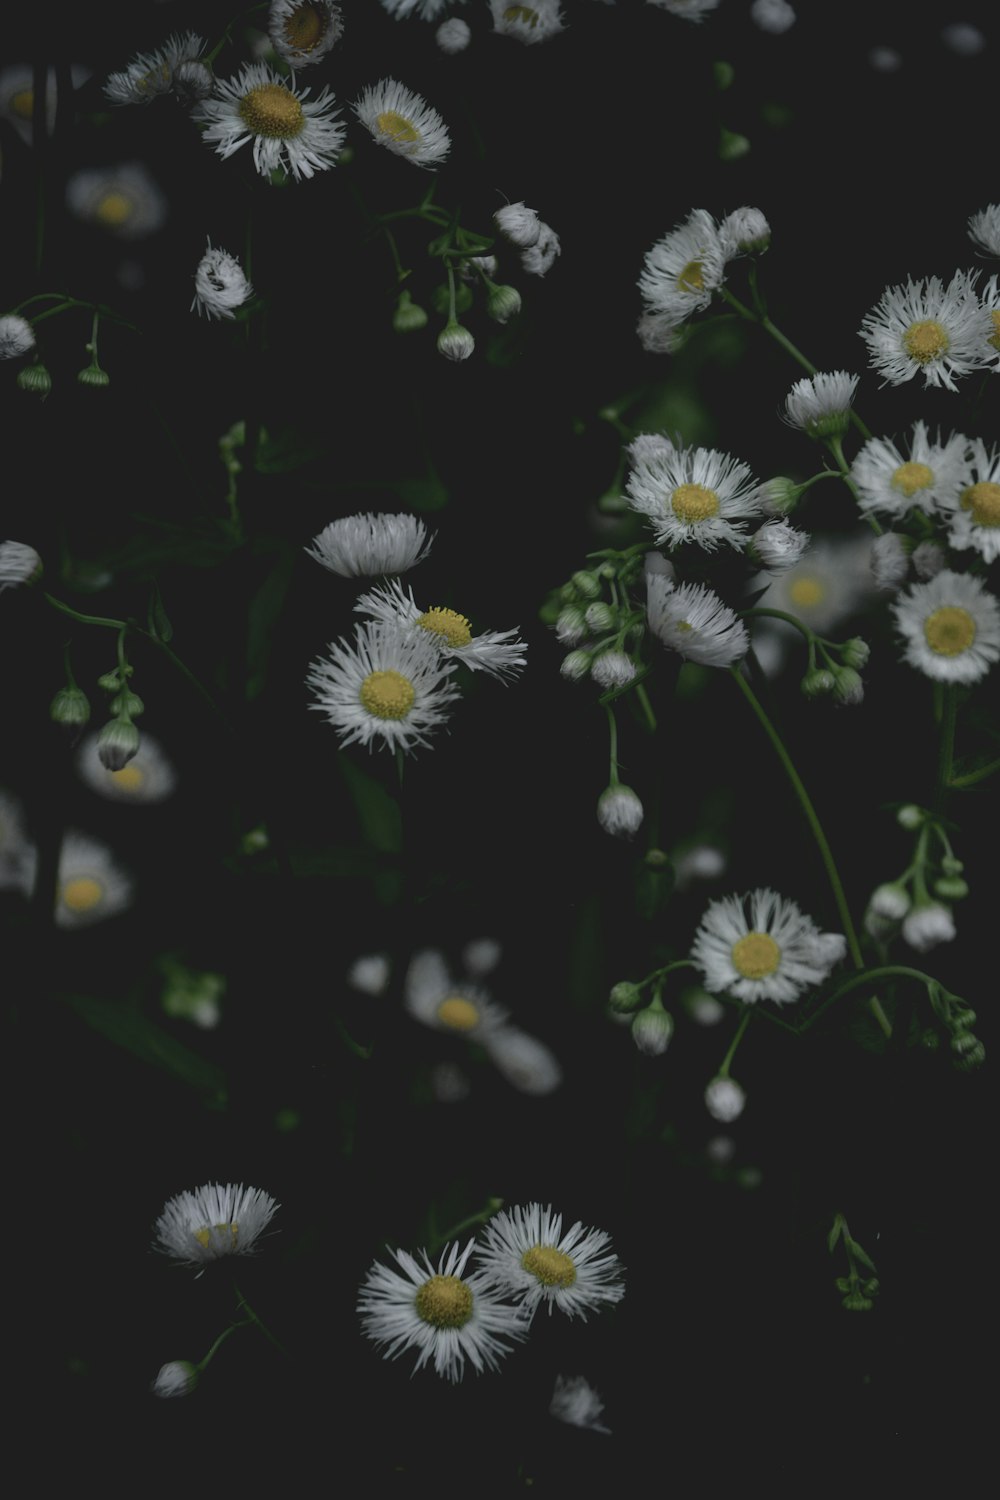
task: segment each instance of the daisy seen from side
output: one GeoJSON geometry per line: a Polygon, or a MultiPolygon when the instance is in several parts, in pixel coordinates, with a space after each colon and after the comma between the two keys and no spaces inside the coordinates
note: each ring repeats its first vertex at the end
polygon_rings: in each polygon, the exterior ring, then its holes
{"type": "Polygon", "coordinates": [[[767,888],[758,888],[742,896],[731,895],[711,902],[702,918],[691,949],[691,959],[702,972],[704,987],[711,993],[727,992],[748,1005],[767,999],[781,1005],[797,1000],[805,991],[822,983],[847,951],[846,939],[842,934],[822,933],[794,902],[767,888]]]}
{"type": "Polygon", "coordinates": [[[984,286],[982,296],[982,304],[989,316],[991,325],[986,334],[987,348],[984,352],[986,363],[992,366],[995,372],[1000,373],[1000,275],[993,273],[984,286]]]}
{"type": "Polygon", "coordinates": [[[579,1221],[563,1234],[561,1215],[535,1202],[524,1207],[501,1211],[486,1223],[476,1259],[490,1281],[506,1294],[517,1298],[531,1316],[544,1304],[550,1313],[555,1306],[568,1316],[586,1318],[587,1312],[619,1301],[624,1294],[624,1269],[617,1255],[610,1248],[610,1237],[605,1231],[585,1228],[579,1221]]]}
{"type": "Polygon", "coordinates": [[[785,420],[791,425],[801,429],[813,438],[823,438],[846,431],[849,421],[852,404],[859,377],[842,370],[823,372],[797,380],[790,389],[785,401],[785,420]]]}
{"type": "Polygon", "coordinates": [[[984,209],[970,216],[968,223],[968,234],[979,250],[986,255],[1000,258],[1000,204],[991,204],[984,209]]]}
{"type": "Polygon", "coordinates": [[[294,69],[312,65],[321,61],[343,34],[344,26],[341,8],[331,0],[271,0],[268,18],[268,34],[275,51],[294,69]]]}
{"type": "Polygon", "coordinates": [[[370,749],[377,745],[406,752],[428,743],[427,735],[445,722],[450,705],[460,696],[458,688],[449,680],[454,665],[424,632],[408,631],[393,623],[370,621],[356,627],[353,642],[337,641],[328,645],[327,655],[312,662],[306,679],[317,700],[309,706],[322,712],[338,733],[342,745],[361,743],[370,749]]]}
{"type": "Polygon", "coordinates": [[[968,440],[960,433],[932,437],[923,421],[918,419],[905,446],[885,438],[869,438],[852,463],[850,477],[857,491],[859,509],[866,516],[873,513],[902,517],[914,507],[929,511],[936,507],[951,508],[969,483],[968,440]]]}
{"type": "Polygon", "coordinates": [[[726,263],[726,247],[713,218],[706,210],[695,208],[686,220],[660,239],[646,254],[638,285],[649,313],[665,315],[676,325],[709,305],[714,291],[723,283],[726,263]]]}
{"type": "Polygon", "coordinates": [[[746,543],[746,520],[762,512],[760,488],[747,465],[718,449],[678,448],[653,454],[633,467],[626,484],[629,507],[645,515],[652,526],[657,544],[674,547],[691,541],[710,551],[722,544],[742,550],[746,543]]]}
{"type": "Polygon", "coordinates": [[[335,520],[325,527],[305,550],[321,565],[343,577],[373,577],[396,574],[407,571],[425,559],[431,548],[433,537],[429,539],[426,527],[418,518],[403,513],[382,515],[371,513],[363,513],[335,520]]]}
{"type": "Polygon", "coordinates": [[[647,573],[647,618],[651,632],[669,649],[676,651],[685,659],[705,666],[728,667],[745,655],[750,643],[746,627],[712,590],[698,584],[684,584],[676,587],[663,575],[647,573]]]}
{"type": "Polygon", "coordinates": [[[112,105],[147,104],[156,98],[172,91],[178,70],[186,64],[199,62],[205,46],[204,40],[193,32],[171,35],[163,47],[150,53],[138,54],[122,71],[110,74],[104,88],[104,95],[112,105]]]}
{"type": "Polygon", "coordinates": [[[452,609],[439,606],[424,611],[417,605],[412,592],[394,579],[361,596],[355,604],[355,611],[385,623],[396,623],[407,629],[427,634],[444,656],[463,663],[472,671],[482,671],[499,678],[512,677],[523,669],[527,649],[515,630],[489,631],[473,637],[468,619],[452,609]]]}
{"type": "Polygon", "coordinates": [[[435,168],[447,157],[450,149],[450,136],[442,118],[423,98],[394,79],[386,78],[367,88],[353,105],[354,113],[378,144],[422,167],[435,168]]]}
{"type": "Polygon", "coordinates": [[[900,384],[922,374],[926,386],[942,386],[955,391],[955,379],[984,366],[987,361],[984,350],[992,329],[992,320],[975,292],[975,273],[957,271],[946,287],[937,276],[886,289],[877,305],[864,318],[859,332],[869,348],[869,365],[884,377],[883,384],[900,384]]]}
{"type": "Polygon", "coordinates": [[[934,680],[967,684],[978,681],[1000,657],[1000,604],[978,578],[944,569],[927,582],[914,585],[892,602],[892,609],[898,631],[904,642],[904,659],[912,666],[934,680]]]}
{"type": "Polygon", "coordinates": [[[489,0],[495,33],[513,38],[527,45],[534,45],[563,30],[563,19],[558,0],[533,0],[532,4],[513,4],[506,0],[489,0]]]}
{"type": "Polygon", "coordinates": [[[257,1242],[280,1205],[265,1191],[242,1185],[210,1183],[189,1191],[184,1191],[168,1200],[154,1227],[154,1249],[184,1264],[203,1268],[208,1264],[225,1256],[256,1254],[257,1242]]]}
{"type": "Polygon", "coordinates": [[[253,289],[237,259],[222,248],[213,248],[210,241],[195,273],[195,295],[190,309],[203,313],[211,320],[219,318],[233,319],[236,309],[244,305],[252,295],[253,289]]]}
{"type": "Polygon", "coordinates": [[[18,314],[8,314],[0,317],[0,360],[13,359],[31,351],[35,346],[36,341],[33,329],[29,321],[18,314]]]}
{"type": "Polygon", "coordinates": [[[324,88],[315,100],[308,99],[309,89],[298,91],[265,63],[248,63],[234,79],[217,82],[215,97],[201,102],[193,117],[205,125],[204,138],[224,160],[251,142],[255,169],[264,177],[281,168],[297,179],[312,177],[315,172],[333,167],[345,141],[345,130],[329,90],[324,88]]]}
{"type": "Polygon", "coordinates": [[[35,582],[42,574],[43,564],[38,552],[28,544],[9,540],[0,544],[0,594],[10,587],[18,587],[35,582]]]}

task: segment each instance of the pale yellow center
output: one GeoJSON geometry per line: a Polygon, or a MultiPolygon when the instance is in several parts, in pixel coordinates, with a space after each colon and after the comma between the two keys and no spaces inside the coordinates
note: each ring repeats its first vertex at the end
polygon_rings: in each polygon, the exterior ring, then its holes
{"type": "Polygon", "coordinates": [[[410,121],[394,110],[389,110],[381,113],[376,117],[376,125],[380,133],[399,143],[404,144],[417,143],[420,139],[420,133],[410,121]]]}
{"type": "Polygon", "coordinates": [[[23,119],[32,119],[34,98],[33,91],[29,89],[17,92],[10,99],[10,108],[15,115],[23,119]]]}
{"type": "Polygon", "coordinates": [[[736,942],[731,949],[731,955],[734,966],[743,977],[753,980],[759,980],[775,972],[781,960],[781,948],[768,933],[750,932],[736,942]]]}
{"type": "Polygon", "coordinates": [[[204,1227],[194,1232],[194,1236],[204,1249],[208,1249],[215,1235],[220,1233],[224,1236],[228,1230],[231,1241],[231,1248],[235,1249],[238,1237],[238,1223],[218,1223],[214,1228],[204,1227]]]}
{"type": "Polygon", "coordinates": [[[78,877],[65,883],[62,894],[65,905],[73,912],[87,912],[99,905],[104,895],[104,888],[94,877],[78,877]]]}
{"type": "Polygon", "coordinates": [[[790,585],[789,594],[791,601],[798,606],[807,607],[815,606],[824,598],[826,590],[822,581],[814,577],[804,576],[795,579],[790,585]]]}
{"type": "Polygon", "coordinates": [[[980,481],[965,491],[962,497],[961,504],[963,509],[971,510],[973,520],[977,525],[990,528],[1000,526],[1000,484],[988,481],[980,481]]]}
{"type": "Polygon", "coordinates": [[[472,1314],[473,1304],[472,1292],[463,1280],[453,1275],[436,1275],[423,1284],[416,1293],[415,1303],[418,1316],[426,1323],[437,1328],[460,1328],[467,1323],[472,1314]]]}
{"type": "Polygon", "coordinates": [[[566,1254],[553,1247],[538,1245],[524,1252],[521,1259],[522,1266],[533,1275],[545,1286],[564,1288],[572,1286],[576,1279],[576,1268],[571,1258],[566,1254]]]}
{"type": "Polygon", "coordinates": [[[133,210],[133,202],[122,193],[112,192],[105,195],[98,203],[96,209],[96,216],[99,221],[110,226],[116,226],[125,222],[131,217],[133,210]]]}
{"type": "Polygon", "coordinates": [[[168,84],[170,80],[170,69],[167,63],[163,62],[136,82],[135,87],[141,93],[158,90],[160,86],[168,84]]]}
{"type": "Polygon", "coordinates": [[[675,516],[681,521],[687,523],[697,523],[715,516],[719,510],[719,499],[714,491],[699,484],[690,483],[681,485],[673,492],[671,503],[675,516]]]}
{"type": "Polygon", "coordinates": [[[686,264],[678,276],[677,285],[682,291],[700,291],[704,289],[703,269],[701,261],[693,260],[686,264]]]}
{"type": "Polygon", "coordinates": [[[924,622],[924,632],[928,647],[937,654],[947,657],[954,657],[962,654],[972,646],[976,633],[976,624],[967,610],[956,606],[945,606],[931,613],[924,622]]]}
{"type": "Polygon", "coordinates": [[[300,101],[290,90],[281,84],[267,83],[254,88],[240,101],[239,113],[246,124],[256,135],[281,139],[295,138],[303,129],[304,117],[300,101]]]}
{"type": "Polygon", "coordinates": [[[919,490],[929,487],[934,481],[934,474],[929,466],[920,462],[909,461],[896,468],[891,480],[891,486],[907,498],[911,498],[919,490]]]}
{"type": "Polygon", "coordinates": [[[515,22],[519,21],[532,27],[536,26],[539,18],[538,12],[526,5],[513,5],[506,8],[504,12],[504,21],[515,22]]]}
{"type": "Polygon", "coordinates": [[[425,630],[441,636],[446,643],[453,647],[463,647],[468,645],[472,638],[470,624],[467,618],[450,609],[435,607],[421,615],[416,623],[425,630]]]}
{"type": "Polygon", "coordinates": [[[306,3],[297,7],[283,22],[284,35],[290,47],[299,52],[309,52],[315,49],[322,39],[325,31],[324,19],[315,6],[306,3]]]}
{"type": "Polygon", "coordinates": [[[472,1002],[462,996],[450,996],[440,1003],[437,1009],[437,1018],[447,1027],[460,1031],[466,1031],[475,1027],[480,1018],[478,1010],[472,1002]]]}
{"type": "Polygon", "coordinates": [[[993,335],[988,338],[988,342],[995,348],[1000,349],[1000,308],[990,310],[993,323],[994,329],[993,335]]]}
{"type": "Polygon", "coordinates": [[[145,777],[141,769],[133,764],[129,764],[120,770],[109,773],[110,778],[118,787],[127,792],[136,792],[144,785],[145,777]]]}
{"type": "Polygon", "coordinates": [[[362,682],[359,695],[361,703],[369,713],[381,719],[394,720],[405,718],[415,702],[415,692],[407,678],[393,670],[371,672],[362,682]]]}
{"type": "Polygon", "coordinates": [[[947,331],[938,321],[930,319],[915,322],[908,327],[902,339],[905,350],[918,364],[925,365],[944,354],[949,347],[950,341],[947,331]]]}

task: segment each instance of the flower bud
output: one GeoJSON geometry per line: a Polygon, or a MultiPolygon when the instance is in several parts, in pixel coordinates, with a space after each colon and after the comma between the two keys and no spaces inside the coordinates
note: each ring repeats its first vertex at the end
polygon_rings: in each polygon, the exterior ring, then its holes
{"type": "Polygon", "coordinates": [[[109,711],[120,717],[133,718],[141,715],[144,711],[144,705],[143,700],[129,689],[125,689],[117,694],[110,702],[109,711]]]}
{"type": "MultiPolygon", "coordinates": [[[[108,692],[115,693],[119,691],[122,685],[122,678],[120,674],[120,669],[116,668],[109,672],[102,675],[98,680],[98,686],[108,692]]],[[[134,670],[131,665],[127,665],[124,670],[125,678],[131,677],[134,670]]]]}
{"type": "Polygon", "coordinates": [[[186,1396],[195,1390],[199,1377],[197,1368],[189,1361],[172,1361],[162,1366],[151,1386],[152,1394],[162,1398],[186,1396]]]}
{"type": "Polygon", "coordinates": [[[487,314],[500,324],[505,324],[521,312],[522,300],[518,290],[507,284],[493,287],[488,296],[487,303],[487,314]]]}
{"type": "Polygon", "coordinates": [[[556,620],[555,631],[558,640],[567,645],[574,645],[583,640],[587,633],[584,611],[578,606],[570,604],[562,610],[556,620]]]}
{"type": "Polygon", "coordinates": [[[935,894],[948,901],[963,899],[969,894],[969,887],[966,881],[958,876],[943,876],[936,880],[933,887],[935,894]]]}
{"type": "Polygon", "coordinates": [[[140,745],[139,732],[129,719],[117,718],[108,722],[102,729],[98,737],[98,755],[101,762],[107,770],[114,772],[122,770],[137,753],[140,745]]]}
{"type": "Polygon", "coordinates": [[[765,215],[757,208],[746,206],[731,212],[720,225],[720,234],[727,258],[739,253],[756,254],[766,252],[771,240],[771,230],[765,215]]]}
{"type": "Polygon", "coordinates": [[[870,900],[871,909],[881,917],[891,921],[900,921],[908,912],[912,903],[908,890],[901,882],[887,882],[876,888],[870,900]]]}
{"type": "Polygon", "coordinates": [[[741,1115],[745,1106],[746,1096],[741,1086],[733,1079],[718,1075],[706,1088],[704,1098],[709,1112],[714,1118],[724,1123],[729,1123],[741,1115]]]}
{"type": "Polygon", "coordinates": [[[83,690],[76,686],[64,688],[57,692],[50,705],[50,717],[54,723],[71,726],[81,726],[88,722],[91,710],[89,702],[83,690]]]}
{"type": "Polygon", "coordinates": [[[423,308],[413,302],[408,291],[404,290],[400,294],[397,305],[392,318],[392,326],[395,332],[402,333],[417,331],[425,327],[428,321],[428,314],[423,308]]]}
{"type": "Polygon", "coordinates": [[[107,387],[110,383],[110,376],[98,366],[92,365],[79,371],[76,378],[81,385],[97,388],[107,387]]]}
{"type": "Polygon", "coordinates": [[[972,1071],[982,1065],[986,1057],[985,1047],[978,1039],[970,1033],[952,1038],[951,1046],[954,1054],[953,1061],[956,1067],[963,1071],[972,1071]]]}
{"type": "Polygon", "coordinates": [[[864,686],[862,678],[852,667],[843,666],[834,669],[833,673],[834,681],[833,695],[836,701],[845,705],[856,705],[862,703],[864,696],[864,686]]]}
{"type": "Polygon", "coordinates": [[[569,680],[577,680],[589,674],[591,662],[591,654],[585,651],[575,650],[568,653],[560,667],[560,674],[569,680]]]}
{"type": "Polygon", "coordinates": [[[950,908],[938,902],[925,902],[914,906],[904,920],[902,930],[903,939],[918,952],[925,952],[942,942],[954,940],[956,931],[950,908]]]}
{"type": "Polygon", "coordinates": [[[764,523],[751,538],[750,549],[764,570],[771,572],[780,572],[792,567],[799,561],[810,540],[808,535],[791,527],[785,519],[773,519],[764,523]]]}
{"type": "Polygon", "coordinates": [[[859,1291],[856,1291],[843,1298],[842,1306],[846,1309],[852,1311],[869,1311],[874,1305],[872,1300],[864,1295],[859,1291]]]}
{"type": "Polygon", "coordinates": [[[571,582],[577,595],[588,600],[594,600],[599,598],[601,593],[601,584],[596,574],[586,570],[578,570],[571,575],[571,582]]]}
{"type": "Polygon", "coordinates": [[[637,676],[637,669],[631,658],[621,651],[610,650],[602,652],[594,658],[591,667],[591,677],[605,690],[625,686],[637,676]]]}
{"type": "Polygon", "coordinates": [[[866,666],[870,657],[870,648],[867,642],[861,637],[852,637],[841,647],[841,659],[845,667],[861,670],[866,666]]]}
{"type": "Polygon", "coordinates": [[[827,669],[813,668],[806,673],[800,682],[800,688],[804,695],[810,699],[824,695],[833,691],[836,685],[833,673],[827,669]]]}
{"type": "Polygon", "coordinates": [[[468,46],[471,39],[471,30],[467,22],[459,17],[450,17],[439,25],[435,33],[435,38],[438,46],[445,54],[450,55],[460,52],[468,46]]]}
{"type": "Polygon", "coordinates": [[[760,507],[764,514],[779,517],[790,513],[797,503],[800,493],[800,486],[789,478],[782,476],[776,476],[761,485],[757,493],[760,507]]]}
{"type": "Polygon", "coordinates": [[[963,862],[951,854],[946,854],[941,859],[941,865],[943,872],[947,875],[954,875],[961,874],[964,868],[963,862]]]}
{"type": "Polygon", "coordinates": [[[613,629],[616,619],[616,615],[613,609],[606,603],[602,601],[595,601],[585,609],[585,621],[591,633],[595,634],[601,634],[613,629]]]}
{"type": "Polygon", "coordinates": [[[639,1011],[634,1017],[631,1029],[633,1039],[638,1049],[647,1055],[662,1055],[666,1050],[674,1029],[673,1017],[657,1004],[639,1011]]]}
{"type": "Polygon", "coordinates": [[[609,1004],[612,1010],[620,1014],[625,1014],[635,1011],[642,1003],[640,986],[628,981],[620,981],[612,987],[609,997],[609,1004]]]}
{"type": "Polygon", "coordinates": [[[914,831],[922,825],[925,819],[925,812],[915,804],[905,804],[898,809],[896,815],[897,821],[900,826],[909,831],[914,831]]]}
{"type": "Polygon", "coordinates": [[[20,389],[43,396],[47,395],[51,389],[52,383],[51,377],[46,367],[40,361],[26,366],[19,371],[16,383],[20,389]]]}
{"type": "Polygon", "coordinates": [[[451,361],[458,362],[469,358],[474,351],[475,343],[473,336],[466,328],[454,321],[449,321],[438,336],[437,341],[438,352],[451,361]]]}
{"type": "Polygon", "coordinates": [[[615,836],[632,837],[642,823],[644,812],[640,798],[631,788],[623,784],[610,786],[602,793],[597,806],[597,818],[604,831],[615,836]]]}

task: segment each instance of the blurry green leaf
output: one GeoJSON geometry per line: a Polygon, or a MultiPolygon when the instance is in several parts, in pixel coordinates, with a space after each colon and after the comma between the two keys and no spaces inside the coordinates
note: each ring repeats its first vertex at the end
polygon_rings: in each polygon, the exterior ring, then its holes
{"type": "Polygon", "coordinates": [[[638,864],[636,870],[636,905],[641,916],[646,920],[651,920],[661,912],[666,905],[674,887],[675,879],[673,866],[669,861],[656,868],[651,868],[643,861],[638,864]]]}
{"type": "Polygon", "coordinates": [[[733,66],[725,60],[718,60],[713,63],[713,75],[716,86],[720,91],[724,91],[732,84],[735,74],[733,66]]]}
{"type": "Polygon", "coordinates": [[[72,994],[64,998],[88,1025],[141,1060],[171,1074],[197,1091],[208,1106],[224,1109],[227,1099],[226,1077],[222,1069],[187,1047],[126,1002],[107,1001],[88,996],[72,994]]]}
{"type": "Polygon", "coordinates": [[[391,486],[400,500],[412,509],[418,511],[435,511],[444,508],[448,504],[449,493],[436,475],[427,478],[397,481],[391,486]]]}
{"type": "Polygon", "coordinates": [[[173,635],[173,628],[165,609],[158,584],[154,577],[151,584],[151,595],[148,608],[148,620],[150,632],[164,643],[168,643],[173,635]]]}
{"type": "Polygon", "coordinates": [[[401,850],[402,831],[399,804],[376,779],[363,770],[347,754],[340,754],[338,761],[352,795],[365,836],[375,849],[385,853],[397,853],[401,850]]]}
{"type": "Polygon", "coordinates": [[[726,161],[736,160],[746,155],[751,150],[751,144],[746,136],[732,132],[721,126],[719,137],[718,154],[721,160],[726,161]]]}
{"type": "Polygon", "coordinates": [[[268,661],[273,643],[275,627],[282,610],[291,580],[296,554],[290,548],[280,555],[267,577],[251,601],[248,612],[246,696],[249,702],[261,693],[265,685],[268,661]]]}
{"type": "Polygon", "coordinates": [[[848,1243],[848,1248],[858,1262],[874,1273],[877,1269],[870,1257],[856,1241],[850,1240],[848,1243]]]}

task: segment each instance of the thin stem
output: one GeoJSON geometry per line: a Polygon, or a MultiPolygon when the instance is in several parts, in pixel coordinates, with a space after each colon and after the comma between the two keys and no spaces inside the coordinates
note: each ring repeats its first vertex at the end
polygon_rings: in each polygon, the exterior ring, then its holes
{"type": "Polygon", "coordinates": [[[218,1336],[205,1356],[195,1367],[199,1373],[203,1372],[221,1345],[229,1336],[240,1328],[249,1326],[252,1320],[248,1319],[231,1324],[218,1336]]]}
{"type": "Polygon", "coordinates": [[[61,612],[80,623],[107,627],[121,631],[127,628],[127,622],[117,619],[88,615],[75,610],[48,593],[44,593],[44,597],[48,603],[61,612]]]}
{"type": "Polygon", "coordinates": [[[605,704],[608,720],[610,744],[609,756],[610,760],[610,784],[613,788],[619,784],[617,748],[617,725],[614,711],[610,704],[605,704]]]}
{"type": "Polygon", "coordinates": [[[663,980],[669,973],[685,968],[694,968],[698,966],[690,959],[674,960],[653,971],[638,983],[638,988],[642,989],[653,980],[663,980]]]}
{"type": "MultiPolygon", "coordinates": [[[[850,474],[850,468],[843,452],[842,441],[839,434],[835,434],[827,439],[828,446],[838,464],[844,482],[850,490],[856,502],[860,503],[860,499],[856,485],[850,474]]],[[[870,513],[864,517],[876,535],[883,535],[883,528],[874,515],[870,513]]],[[[870,437],[866,427],[865,434],[870,437]]]]}
{"type": "Polygon", "coordinates": [[[717,1076],[725,1078],[729,1077],[730,1066],[752,1016],[753,1008],[749,1005],[744,1007],[740,1022],[721,1065],[717,1076]]]}
{"type": "Polygon", "coordinates": [[[934,811],[940,815],[946,798],[953,767],[957,709],[957,691],[954,683],[944,683],[937,782],[934,811]]]}
{"type": "Polygon", "coordinates": [[[656,717],[649,698],[643,683],[639,682],[635,689],[636,697],[642,708],[647,725],[651,732],[655,732],[658,726],[656,717]]]}
{"type": "Polygon", "coordinates": [[[446,1230],[434,1235],[430,1249],[431,1254],[438,1246],[449,1242],[468,1229],[479,1226],[484,1223],[501,1209],[503,1205],[503,1199],[494,1197],[488,1200],[484,1208],[452,1225],[446,1230]]]}
{"type": "Polygon", "coordinates": [[[280,1342],[262,1322],[243,1296],[238,1287],[234,1285],[234,1291],[236,1295],[238,1309],[242,1309],[247,1313],[249,1321],[253,1323],[281,1354],[287,1356],[288,1352],[280,1342]]]}
{"type": "Polygon", "coordinates": [[[947,784],[949,788],[962,788],[971,786],[988,777],[1000,769],[1000,756],[992,761],[974,771],[955,777],[950,777],[947,784]]]}

